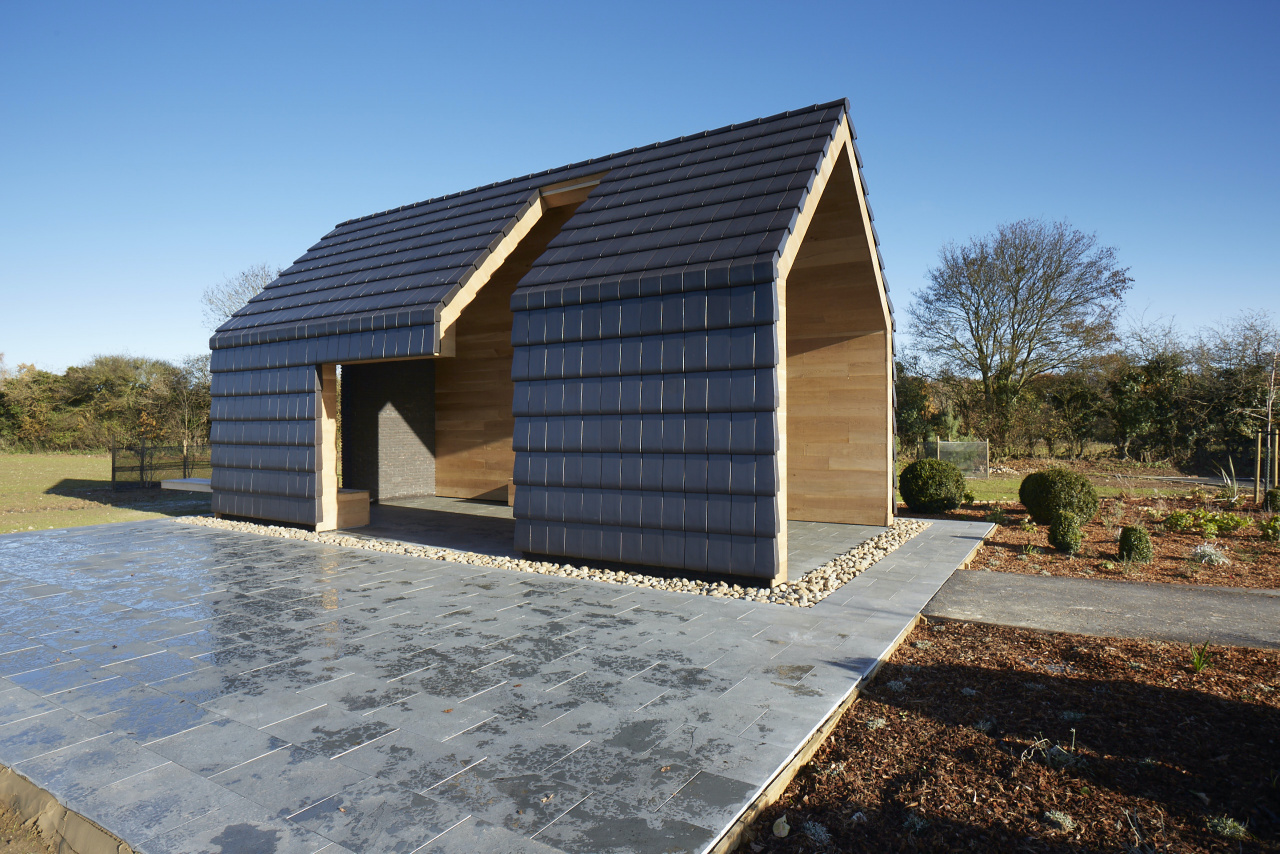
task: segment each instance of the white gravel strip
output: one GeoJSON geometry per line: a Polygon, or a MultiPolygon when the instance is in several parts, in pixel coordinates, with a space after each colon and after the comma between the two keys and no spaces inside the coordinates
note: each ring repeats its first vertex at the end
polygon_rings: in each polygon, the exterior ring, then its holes
{"type": "Polygon", "coordinates": [[[183,516],[174,521],[205,527],[377,551],[385,553],[527,572],[723,598],[731,598],[801,607],[814,605],[928,527],[930,522],[916,519],[899,519],[882,533],[808,573],[801,579],[770,588],[711,581],[653,576],[638,571],[614,570],[589,566],[527,560],[417,545],[394,540],[349,535],[339,532],[314,533],[302,529],[219,519],[209,516],[183,516]]]}

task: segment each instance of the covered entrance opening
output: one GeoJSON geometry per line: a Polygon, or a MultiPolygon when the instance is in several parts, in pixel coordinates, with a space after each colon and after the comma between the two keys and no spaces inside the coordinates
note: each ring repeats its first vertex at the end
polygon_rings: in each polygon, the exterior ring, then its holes
{"type": "MultiPolygon", "coordinates": [[[[428,358],[350,362],[342,365],[341,401],[343,489],[368,490],[371,502],[411,507],[402,500],[429,497],[479,500],[507,505],[514,503],[513,407],[511,297],[518,284],[599,179],[543,189],[536,216],[493,272],[451,300],[441,321],[444,354],[428,358]]],[[[335,459],[339,449],[329,440],[326,449],[335,459]]],[[[446,505],[434,502],[430,512],[438,515],[446,505]]]]}

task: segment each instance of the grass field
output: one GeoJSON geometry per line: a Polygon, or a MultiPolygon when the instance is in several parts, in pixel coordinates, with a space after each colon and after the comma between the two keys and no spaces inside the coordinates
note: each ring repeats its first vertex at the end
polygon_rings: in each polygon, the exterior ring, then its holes
{"type": "MultiPolygon", "coordinates": [[[[1086,471],[1100,497],[1118,497],[1124,491],[1136,496],[1169,495],[1187,491],[1189,487],[1143,478],[1142,472],[1137,471],[1131,476],[1116,477],[1110,473],[1086,471]]],[[[966,485],[978,502],[1016,502],[1018,498],[1018,489],[1024,475],[1020,474],[1015,476],[995,476],[985,479],[966,479],[966,485]]],[[[909,461],[899,459],[897,467],[899,474],[909,461]]],[[[897,495],[899,503],[902,496],[897,495]]]]}
{"type": "Polygon", "coordinates": [[[111,464],[109,455],[41,454],[0,454],[0,533],[100,524],[208,512],[210,499],[208,493],[192,493],[153,489],[114,492],[111,487],[111,464]]]}
{"type": "MultiPolygon", "coordinates": [[[[111,468],[109,455],[57,454],[0,454],[0,533],[87,525],[208,512],[210,495],[153,489],[114,492],[111,488],[111,468]]],[[[1016,502],[1021,475],[966,481],[978,501],[1016,502]]],[[[1124,483],[1100,477],[1093,477],[1100,497],[1113,497],[1126,489],[1136,494],[1149,494],[1160,488],[1168,495],[1180,488],[1151,481],[1134,480],[1124,483]]]]}

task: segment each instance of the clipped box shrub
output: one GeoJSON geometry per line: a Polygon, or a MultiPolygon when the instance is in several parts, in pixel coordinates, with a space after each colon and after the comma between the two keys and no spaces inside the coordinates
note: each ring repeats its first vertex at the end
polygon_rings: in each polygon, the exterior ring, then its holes
{"type": "Polygon", "coordinates": [[[1049,527],[1048,536],[1049,543],[1056,548],[1069,554],[1075,554],[1080,548],[1083,539],[1083,535],[1078,517],[1069,512],[1062,512],[1057,515],[1049,527]]]}
{"type": "Polygon", "coordinates": [[[1266,491],[1263,501],[1263,508],[1271,512],[1280,512],[1280,489],[1273,488],[1266,491]]]}
{"type": "Polygon", "coordinates": [[[1119,540],[1119,556],[1122,561],[1145,564],[1151,562],[1154,554],[1152,545],[1148,531],[1143,526],[1127,526],[1122,529],[1119,540]]]}
{"type": "Polygon", "coordinates": [[[1091,483],[1083,475],[1063,469],[1054,468],[1030,474],[1024,478],[1019,488],[1019,499],[1033,519],[1039,524],[1051,525],[1060,513],[1069,513],[1077,517],[1078,523],[1082,526],[1092,520],[1098,512],[1100,501],[1091,483]]]}
{"type": "Polygon", "coordinates": [[[915,512],[937,513],[958,508],[964,499],[966,489],[963,474],[953,463],[934,459],[922,459],[908,465],[899,476],[899,491],[908,508],[915,512]]]}

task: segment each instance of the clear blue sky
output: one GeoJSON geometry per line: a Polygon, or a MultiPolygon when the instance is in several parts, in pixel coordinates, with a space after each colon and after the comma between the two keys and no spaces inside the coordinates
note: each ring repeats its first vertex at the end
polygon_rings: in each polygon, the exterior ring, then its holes
{"type": "Polygon", "coordinates": [[[207,347],[198,298],[202,288],[261,260],[286,266],[339,220],[663,139],[841,97],[850,97],[894,299],[901,314],[943,245],[1022,217],[1064,218],[1115,246],[1137,281],[1128,303],[1132,314],[1173,316],[1186,329],[1254,307],[1280,313],[1276,256],[1280,243],[1280,2],[1026,3],[461,3],[34,3],[0,3],[0,345],[10,367],[27,361],[58,372],[95,354],[123,352],[173,359],[207,347]]]}

